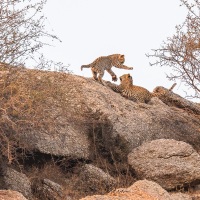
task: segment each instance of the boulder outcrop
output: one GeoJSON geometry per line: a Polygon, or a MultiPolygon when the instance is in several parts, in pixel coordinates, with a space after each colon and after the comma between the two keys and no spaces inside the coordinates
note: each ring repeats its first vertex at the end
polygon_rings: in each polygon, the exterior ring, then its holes
{"type": "Polygon", "coordinates": [[[139,178],[151,180],[156,182],[164,188],[169,190],[174,189],[179,187],[183,187],[186,185],[192,185],[193,182],[200,182],[200,155],[193,149],[191,145],[184,143],[186,142],[177,141],[170,139],[160,139],[156,140],[142,144],[140,147],[134,149],[128,156],[128,162],[134,169],[139,178]]]}
{"type": "MultiPolygon", "coordinates": [[[[165,90],[165,94],[155,97],[147,104],[134,102],[126,99],[119,94],[113,91],[107,86],[88,78],[65,73],[51,72],[21,68],[16,68],[6,65],[0,65],[0,141],[0,164],[11,166],[7,170],[16,169],[15,176],[19,177],[19,181],[23,179],[28,181],[26,191],[19,190],[23,183],[16,184],[10,173],[2,173],[0,168],[0,177],[6,178],[5,183],[14,184],[11,189],[15,189],[30,197],[30,186],[32,180],[42,180],[40,189],[41,193],[46,190],[53,199],[56,192],[67,188],[67,194],[70,198],[77,193],[79,197],[83,195],[81,189],[76,187],[76,183],[79,181],[86,185],[94,181],[98,189],[101,177],[108,185],[110,190],[117,179],[117,186],[127,187],[139,177],[147,177],[144,170],[136,176],[137,167],[132,158],[132,155],[136,161],[140,155],[135,156],[131,153],[145,143],[153,141],[160,141],[156,144],[159,150],[154,149],[153,159],[159,159],[159,153],[165,156],[167,152],[171,155],[163,160],[173,159],[169,162],[177,164],[177,168],[181,168],[186,175],[181,177],[178,173],[176,181],[162,177],[169,182],[165,185],[158,179],[154,180],[167,189],[186,182],[195,184],[199,179],[199,173],[197,166],[199,158],[196,152],[200,152],[200,118],[199,105],[185,99],[162,87],[157,87],[154,92],[158,93],[165,90]],[[178,144],[177,148],[170,146],[172,153],[162,150],[165,146],[160,139],[176,140],[178,144]],[[130,169],[127,162],[128,153],[130,163],[135,171],[130,169]],[[20,169],[28,176],[25,177],[19,173],[20,169]],[[54,178],[58,171],[60,180],[54,178]],[[186,172],[182,169],[185,162],[186,172]],[[187,174],[191,179],[184,179],[187,174]],[[52,164],[46,169],[48,162],[52,164]],[[104,178],[110,174],[109,179],[104,178]],[[59,169],[55,172],[51,169],[59,169]],[[50,190],[52,184],[54,189],[50,190]],[[80,170],[83,170],[81,175],[80,170]]],[[[141,194],[148,199],[152,199],[148,192],[142,193],[138,190],[135,194],[139,200],[141,194]]],[[[152,173],[157,166],[152,165],[152,173]]],[[[115,195],[111,193],[112,199],[116,199],[115,195]]],[[[101,194],[97,189],[94,193],[101,194]]],[[[5,184],[0,180],[0,185],[5,184]]],[[[145,156],[151,155],[147,152],[145,156]]],[[[169,193],[165,193],[169,197],[169,193]]]]}
{"type": "Polygon", "coordinates": [[[88,159],[90,155],[90,142],[88,138],[88,131],[97,128],[102,132],[96,137],[103,137],[105,147],[109,150],[112,145],[116,148],[120,148],[120,142],[123,142],[124,150],[129,152],[134,148],[139,146],[144,142],[162,138],[168,138],[187,142],[199,150],[200,134],[200,120],[196,116],[181,109],[168,106],[160,100],[153,98],[150,104],[135,103],[120,96],[120,94],[116,93],[109,88],[93,80],[71,74],[51,72],[47,72],[36,70],[19,69],[11,68],[8,73],[4,76],[3,81],[1,97],[5,100],[1,102],[1,111],[2,123],[5,123],[13,129],[17,129],[20,133],[16,138],[20,138],[20,142],[26,148],[32,149],[47,154],[88,159]]]}

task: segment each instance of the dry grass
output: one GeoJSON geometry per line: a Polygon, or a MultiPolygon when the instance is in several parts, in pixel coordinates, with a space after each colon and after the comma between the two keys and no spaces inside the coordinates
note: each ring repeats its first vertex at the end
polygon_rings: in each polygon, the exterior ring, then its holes
{"type": "Polygon", "coordinates": [[[19,155],[19,149],[24,149],[29,150],[26,145],[19,140],[20,134],[25,133],[32,130],[42,130],[50,134],[57,132],[55,124],[59,123],[58,116],[56,112],[62,112],[63,115],[67,114],[67,108],[69,104],[66,99],[66,90],[63,90],[62,84],[66,83],[67,74],[63,73],[49,72],[47,73],[43,71],[35,70],[27,70],[23,68],[19,68],[5,67],[1,65],[0,68],[0,88],[1,86],[0,95],[0,139],[5,142],[0,144],[0,150],[3,155],[8,158],[8,162],[12,163],[15,158],[24,155],[19,155]],[[51,106],[55,106],[55,115],[52,111],[51,106]]]}
{"type": "MultiPolygon", "coordinates": [[[[112,123],[104,115],[103,117],[101,113],[97,112],[93,119],[97,119],[90,122],[92,124],[89,135],[89,138],[91,142],[91,152],[93,153],[91,156],[92,160],[92,164],[98,167],[104,171],[108,173],[117,180],[116,188],[123,187],[128,187],[136,181],[136,176],[134,172],[127,163],[127,155],[129,151],[124,147],[128,146],[123,143],[127,142],[121,137],[117,136],[119,137],[112,138],[111,134],[109,134],[112,130],[112,123]]],[[[105,191],[102,186],[102,191],[99,191],[98,194],[104,194],[109,191],[105,191]]],[[[87,195],[97,194],[91,191],[87,195]]]]}

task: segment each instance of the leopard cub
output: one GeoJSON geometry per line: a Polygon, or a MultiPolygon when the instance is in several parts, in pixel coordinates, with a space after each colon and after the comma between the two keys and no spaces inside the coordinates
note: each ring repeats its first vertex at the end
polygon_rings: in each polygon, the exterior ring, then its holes
{"type": "Polygon", "coordinates": [[[153,94],[146,89],[142,87],[134,85],[133,84],[133,80],[131,75],[129,74],[125,74],[121,76],[120,77],[120,85],[118,85],[111,83],[107,81],[106,83],[108,87],[109,87],[114,91],[121,94],[124,97],[133,101],[138,102],[144,103],[148,103],[153,96],[153,94]]]}
{"type": "Polygon", "coordinates": [[[121,76],[120,79],[121,85],[120,83],[121,91],[121,95],[127,98],[136,102],[147,103],[150,101],[153,96],[151,92],[144,88],[139,86],[133,85],[133,80],[131,75],[129,74],[125,74],[121,76]]]}
{"type": "Polygon", "coordinates": [[[104,56],[98,57],[98,58],[94,60],[91,64],[81,66],[81,70],[84,68],[91,68],[93,76],[94,79],[99,81],[99,82],[103,84],[102,80],[105,70],[112,76],[112,80],[115,81],[117,81],[117,77],[113,71],[111,70],[112,66],[115,66],[117,68],[131,70],[134,68],[132,67],[128,67],[124,65],[125,59],[124,55],[118,54],[112,54],[114,55],[104,56]],[[98,78],[97,76],[98,74],[98,78]]]}

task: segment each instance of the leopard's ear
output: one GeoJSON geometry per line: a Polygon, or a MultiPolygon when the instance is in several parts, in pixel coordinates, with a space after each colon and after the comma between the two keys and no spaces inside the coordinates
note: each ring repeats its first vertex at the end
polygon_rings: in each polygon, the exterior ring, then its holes
{"type": "Polygon", "coordinates": [[[128,73],[128,78],[131,77],[130,73],[129,75],[128,73]]]}
{"type": "Polygon", "coordinates": [[[122,81],[122,78],[120,76],[120,81],[122,81]]]}
{"type": "Polygon", "coordinates": [[[121,55],[122,58],[124,58],[124,55],[121,55]]]}

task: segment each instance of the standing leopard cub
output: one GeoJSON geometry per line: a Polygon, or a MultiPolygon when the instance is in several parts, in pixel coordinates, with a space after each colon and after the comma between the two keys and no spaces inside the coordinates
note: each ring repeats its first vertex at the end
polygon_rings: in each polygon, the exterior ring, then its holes
{"type": "Polygon", "coordinates": [[[131,70],[134,68],[132,67],[128,67],[124,65],[123,65],[125,61],[124,55],[118,54],[114,54],[112,55],[99,57],[92,62],[92,63],[87,65],[83,65],[81,66],[81,70],[84,68],[91,68],[93,76],[94,79],[99,81],[99,82],[103,84],[102,81],[102,79],[104,75],[105,70],[112,76],[112,80],[115,81],[117,81],[117,77],[113,71],[111,70],[112,66],[115,66],[117,68],[131,70]],[[98,74],[98,78],[97,76],[98,74]]]}

